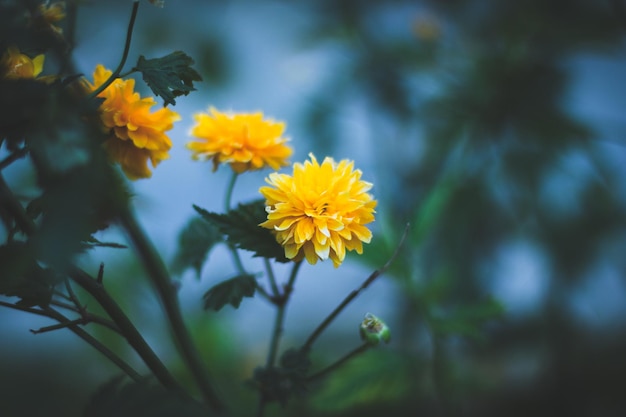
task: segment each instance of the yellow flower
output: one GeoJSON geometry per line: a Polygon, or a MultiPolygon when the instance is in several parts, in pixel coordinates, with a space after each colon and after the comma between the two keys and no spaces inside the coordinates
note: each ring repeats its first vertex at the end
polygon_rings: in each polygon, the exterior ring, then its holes
{"type": "Polygon", "coordinates": [[[369,243],[372,235],[366,225],[374,220],[375,207],[377,203],[368,192],[372,188],[372,184],[361,180],[361,170],[355,170],[353,161],[343,160],[337,163],[331,157],[326,157],[321,165],[311,153],[309,161],[293,164],[293,175],[273,173],[265,180],[270,186],[262,186],[259,191],[266,199],[267,220],[259,225],[274,230],[277,240],[284,248],[286,257],[295,261],[305,258],[311,264],[330,258],[336,268],[343,262],[347,250],[355,250],[358,254],[362,253],[362,242],[369,243]]]}
{"type": "MultiPolygon", "coordinates": [[[[174,122],[180,120],[179,114],[167,108],[161,108],[151,114],[150,109],[156,102],[153,97],[142,98],[134,90],[134,79],[124,80],[118,78],[97,96],[104,99],[100,107],[100,117],[103,124],[110,136],[104,145],[111,159],[119,163],[129,179],[148,178],[152,174],[148,164],[148,158],[154,168],[162,161],[170,156],[168,152],[173,144],[165,132],[172,129],[174,122]]],[[[94,73],[94,84],[86,82],[90,91],[94,91],[110,77],[112,72],[106,69],[102,65],[98,65],[94,73]]]]}
{"type": "Polygon", "coordinates": [[[45,58],[43,54],[39,55],[32,59],[26,55],[21,53],[17,47],[10,46],[0,59],[0,78],[9,79],[32,79],[37,77],[42,71],[45,58]]]}
{"type": "Polygon", "coordinates": [[[193,152],[192,159],[212,159],[214,172],[221,163],[228,163],[235,172],[240,173],[250,170],[258,170],[268,166],[275,170],[288,165],[287,159],[293,151],[286,143],[288,139],[282,137],[285,127],[284,123],[263,119],[263,113],[228,115],[210,107],[210,113],[199,113],[194,116],[197,123],[191,130],[191,135],[201,140],[189,142],[186,146],[193,152]]]}
{"type": "Polygon", "coordinates": [[[40,16],[49,24],[55,23],[61,20],[65,17],[65,2],[55,2],[49,5],[47,4],[42,4],[38,6],[37,11],[40,16]]]}

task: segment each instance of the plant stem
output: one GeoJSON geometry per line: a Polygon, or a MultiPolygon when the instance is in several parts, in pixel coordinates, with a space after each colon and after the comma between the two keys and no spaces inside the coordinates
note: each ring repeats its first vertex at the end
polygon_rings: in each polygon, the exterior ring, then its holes
{"type": "Polygon", "coordinates": [[[42,310],[28,307],[20,306],[2,301],[0,301],[0,305],[22,311],[51,318],[61,323],[62,326],[67,328],[90,345],[97,350],[118,367],[131,378],[136,381],[143,379],[134,369],[108,348],[76,324],[72,325],[72,321],[67,318],[63,315],[55,310],[50,308],[46,308],[42,310]]]}
{"type": "Polygon", "coordinates": [[[122,224],[134,246],[137,253],[148,273],[150,279],[155,287],[163,305],[179,350],[188,368],[191,372],[206,403],[217,412],[221,412],[223,407],[210,382],[204,365],[194,344],[183,320],[176,292],[165,266],[161,258],[152,244],[148,239],[131,212],[127,207],[122,212],[119,218],[122,224]]]}
{"type": "Polygon", "coordinates": [[[268,277],[273,294],[274,297],[279,297],[280,293],[276,280],[273,270],[268,258],[263,258],[268,277]]]}
{"type": "MultiPolygon", "coordinates": [[[[234,188],[237,179],[239,174],[233,171],[230,179],[226,189],[225,199],[224,204],[224,208],[226,214],[231,210],[231,201],[234,188]]],[[[236,248],[232,244],[228,243],[229,249],[232,255],[235,266],[238,272],[243,275],[248,275],[244,267],[238,252],[236,248]]]]}
{"type": "Polygon", "coordinates": [[[114,299],[106,291],[103,286],[82,270],[74,267],[70,269],[69,274],[70,278],[96,299],[116,325],[134,350],[135,350],[162,385],[166,388],[182,392],[182,389],[163,364],[130,320],[121,309],[114,299]]]}
{"type": "MultiPolygon", "coordinates": [[[[70,278],[88,292],[98,302],[113,321],[130,345],[142,359],[164,387],[182,392],[181,388],[135,327],[116,302],[105,290],[101,282],[95,280],[83,270],[76,267],[71,267],[68,272],[70,278]]],[[[33,221],[26,213],[24,209],[6,184],[1,174],[0,177],[0,206],[12,214],[17,225],[26,235],[31,236],[36,233],[37,227],[33,221]]]]}
{"type": "Polygon", "coordinates": [[[302,351],[308,352],[315,341],[332,322],[343,310],[348,304],[352,301],[372,283],[377,278],[385,272],[391,265],[393,261],[397,256],[408,234],[409,228],[409,224],[407,224],[400,241],[390,259],[380,268],[376,270],[362,283],[360,287],[354,290],[340,303],[312,333],[301,348],[302,351]]]}
{"type": "Polygon", "coordinates": [[[228,213],[231,209],[231,201],[234,188],[237,179],[239,175],[234,171],[233,171],[230,179],[227,185],[225,197],[224,206],[225,213],[228,213]]]}
{"type": "Polygon", "coordinates": [[[29,150],[27,146],[25,146],[12,153],[0,162],[0,170],[4,169],[17,160],[23,157],[27,154],[29,150]]]}
{"type": "Polygon", "coordinates": [[[118,326],[112,321],[100,316],[84,311],[80,310],[74,306],[58,301],[52,300],[49,304],[72,311],[81,315],[86,323],[93,323],[101,325],[123,336],[118,326]]]}
{"type": "Polygon", "coordinates": [[[121,60],[118,66],[108,79],[88,96],[91,98],[95,98],[103,91],[117,78],[118,78],[124,66],[127,59],[130,47],[132,37],[133,29],[140,1],[136,0],[133,2],[133,6],[130,19],[127,30],[125,45],[121,60]]]}
{"type": "Polygon", "coordinates": [[[322,370],[308,377],[306,381],[311,382],[317,380],[326,376],[330,373],[336,370],[350,360],[355,357],[366,351],[373,346],[368,343],[364,343],[358,347],[331,365],[330,365],[322,370]]]}
{"type": "MultiPolygon", "coordinates": [[[[273,368],[275,364],[280,340],[283,330],[283,326],[286,308],[288,302],[291,295],[297,274],[302,263],[302,261],[294,263],[287,285],[284,288],[284,292],[280,296],[277,286],[276,289],[275,295],[272,299],[277,308],[277,311],[268,354],[266,365],[268,369],[273,368]]],[[[262,417],[267,400],[261,392],[258,403],[256,417],[262,417]]]]}
{"type": "Polygon", "coordinates": [[[268,355],[266,366],[270,368],[274,366],[280,340],[283,330],[283,326],[286,307],[289,300],[298,271],[302,264],[301,260],[300,262],[295,262],[293,267],[287,284],[284,289],[284,292],[281,297],[276,300],[277,312],[268,355]]]}

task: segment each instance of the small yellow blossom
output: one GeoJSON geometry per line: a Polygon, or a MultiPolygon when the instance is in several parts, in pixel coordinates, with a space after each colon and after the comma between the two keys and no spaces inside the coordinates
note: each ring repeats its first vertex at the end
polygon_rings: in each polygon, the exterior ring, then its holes
{"type": "MultiPolygon", "coordinates": [[[[168,152],[173,144],[165,132],[172,129],[174,122],[180,120],[179,114],[167,108],[161,108],[151,114],[150,109],[156,102],[153,97],[142,98],[134,90],[134,79],[124,80],[118,78],[97,96],[104,99],[100,107],[100,117],[105,129],[111,134],[104,145],[111,159],[119,163],[129,179],[149,178],[152,174],[148,164],[148,159],[154,168],[163,160],[169,157],[168,152]]],[[[94,73],[94,84],[87,82],[88,89],[93,92],[110,77],[112,72],[106,69],[102,65],[98,65],[94,73]]]]}
{"type": "Polygon", "coordinates": [[[42,71],[45,58],[43,54],[39,55],[32,59],[26,55],[21,53],[17,47],[11,45],[0,59],[0,78],[9,79],[35,79],[42,71]]]}
{"type": "Polygon", "coordinates": [[[355,250],[358,254],[362,253],[362,242],[369,243],[372,235],[366,225],[374,220],[376,201],[368,191],[372,188],[372,184],[361,180],[361,170],[355,170],[353,161],[343,160],[337,163],[331,157],[326,157],[321,165],[311,153],[309,161],[293,164],[293,175],[273,173],[265,180],[270,186],[262,186],[259,191],[266,199],[267,220],[259,225],[274,231],[278,242],[284,247],[286,257],[295,261],[305,258],[311,264],[330,258],[336,268],[343,262],[347,250],[355,250]]]}
{"type": "Polygon", "coordinates": [[[228,163],[236,173],[240,173],[251,170],[258,170],[268,166],[275,170],[288,165],[287,158],[294,152],[286,143],[289,139],[282,137],[285,127],[284,123],[263,119],[263,113],[228,115],[210,107],[210,113],[199,113],[194,116],[197,123],[191,130],[191,135],[201,140],[189,142],[186,146],[193,152],[192,159],[212,159],[214,172],[221,163],[228,163]]]}

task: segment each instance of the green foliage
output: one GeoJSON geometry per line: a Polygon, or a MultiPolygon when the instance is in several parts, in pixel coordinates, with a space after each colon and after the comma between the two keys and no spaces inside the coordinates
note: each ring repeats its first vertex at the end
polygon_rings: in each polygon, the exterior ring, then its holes
{"type": "Polygon", "coordinates": [[[260,227],[259,224],[265,221],[267,217],[263,200],[259,200],[246,204],[239,204],[237,209],[230,211],[226,214],[213,213],[194,205],[194,209],[208,222],[218,228],[219,231],[226,236],[227,242],[234,247],[254,252],[254,256],[258,256],[270,259],[274,259],[279,262],[286,263],[291,261],[284,256],[284,250],[276,240],[274,236],[270,230],[260,227]]]}
{"type": "Polygon", "coordinates": [[[84,411],[83,417],[204,417],[214,414],[190,398],[162,387],[148,380],[139,382],[128,382],[122,377],[117,377],[103,385],[93,396],[84,411]]]}
{"type": "Polygon", "coordinates": [[[228,303],[237,309],[244,297],[253,297],[256,290],[256,281],[254,275],[242,274],[218,284],[209,289],[203,296],[204,302],[204,309],[218,311],[228,303]]]}
{"type": "Polygon", "coordinates": [[[21,242],[13,242],[0,246],[0,294],[18,297],[21,299],[16,304],[29,307],[34,306],[47,306],[51,300],[53,291],[54,285],[60,282],[60,277],[48,268],[43,268],[37,263],[27,245],[21,242]]]}
{"type": "Polygon", "coordinates": [[[172,272],[175,274],[180,274],[189,268],[193,268],[198,279],[200,278],[201,270],[212,248],[218,243],[223,241],[222,235],[216,227],[199,217],[193,217],[188,222],[179,234],[177,250],[172,263],[172,272]]]}
{"type": "Polygon", "coordinates": [[[193,59],[181,51],[176,51],[161,58],[147,59],[143,55],[138,58],[137,66],[133,69],[142,72],[143,79],[155,95],[162,97],[165,105],[169,104],[176,105],[175,97],[186,95],[195,90],[192,82],[203,80],[198,72],[191,67],[194,63],[193,59]]]}

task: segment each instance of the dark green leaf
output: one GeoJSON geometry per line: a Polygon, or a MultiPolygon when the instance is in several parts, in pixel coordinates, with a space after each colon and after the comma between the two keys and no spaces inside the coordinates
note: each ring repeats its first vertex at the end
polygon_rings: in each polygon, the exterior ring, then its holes
{"type": "Polygon", "coordinates": [[[216,244],[223,241],[222,235],[216,227],[199,217],[193,217],[181,231],[178,237],[178,247],[172,265],[172,272],[175,274],[180,274],[190,267],[194,269],[198,278],[200,278],[201,269],[211,250],[216,244]]]}
{"type": "Polygon", "coordinates": [[[220,232],[226,236],[229,244],[241,249],[248,250],[254,252],[254,256],[259,256],[285,263],[290,261],[285,256],[283,247],[278,243],[270,230],[258,226],[267,219],[267,214],[265,210],[265,205],[263,200],[258,200],[251,203],[245,204],[239,204],[236,210],[232,210],[225,214],[213,213],[194,205],[194,209],[206,220],[211,224],[217,227],[220,232]]]}
{"type": "Polygon", "coordinates": [[[173,391],[169,391],[158,385],[149,381],[135,382],[125,382],[123,377],[117,377],[103,385],[95,394],[85,408],[84,417],[204,417],[212,415],[208,410],[190,398],[185,397],[173,391]]]}
{"type": "Polygon", "coordinates": [[[202,79],[198,72],[190,66],[195,63],[193,59],[181,51],[176,51],[168,55],[160,58],[147,59],[140,55],[135,69],[142,73],[143,79],[153,92],[154,94],[163,98],[165,105],[169,104],[176,105],[175,97],[189,94],[189,92],[194,91],[193,81],[201,81],[202,79]]]}
{"type": "Polygon", "coordinates": [[[253,297],[256,289],[256,281],[253,275],[244,274],[217,284],[207,291],[203,297],[204,301],[204,308],[218,311],[227,304],[231,304],[234,308],[238,308],[241,302],[244,297],[253,297]]]}

